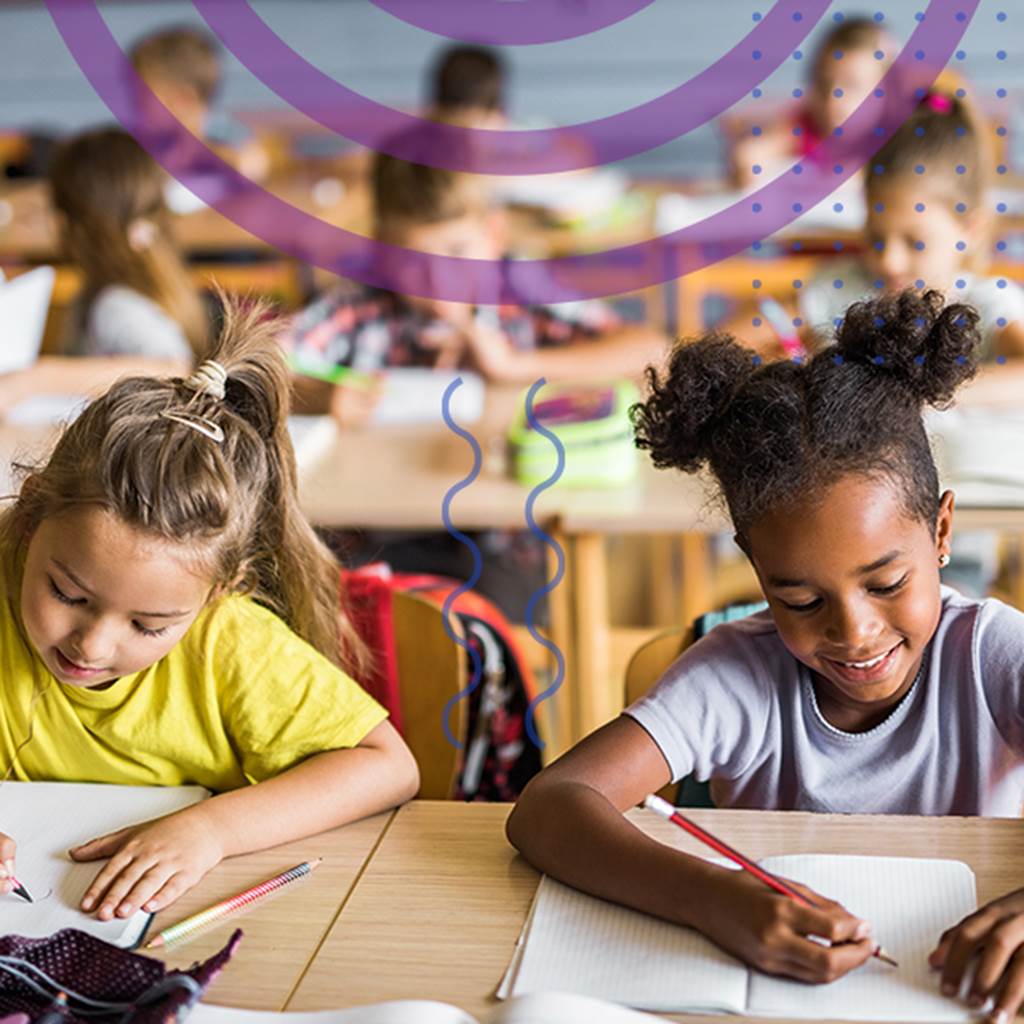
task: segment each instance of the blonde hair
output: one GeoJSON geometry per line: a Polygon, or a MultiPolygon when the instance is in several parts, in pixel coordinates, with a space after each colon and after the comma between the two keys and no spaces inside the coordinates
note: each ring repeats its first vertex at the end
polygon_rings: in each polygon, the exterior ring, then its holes
{"type": "Polygon", "coordinates": [[[159,30],[140,39],[131,47],[130,58],[137,72],[144,77],[153,74],[190,86],[204,103],[210,103],[216,95],[221,79],[221,68],[218,47],[212,36],[200,29],[185,25],[159,30]]]}
{"type": "Polygon", "coordinates": [[[62,233],[65,250],[85,275],[79,325],[84,328],[91,304],[106,286],[123,285],[150,298],[180,325],[198,359],[205,355],[209,344],[208,321],[198,293],[170,234],[170,215],[164,200],[165,174],[133,137],[121,129],[109,128],[83,133],[58,148],[49,176],[54,205],[63,215],[62,233]],[[154,225],[152,236],[140,251],[133,248],[128,234],[136,221],[148,221],[154,225]]]}
{"type": "Polygon", "coordinates": [[[212,588],[248,595],[280,616],[292,630],[336,664],[359,675],[367,668],[367,654],[341,607],[339,564],[302,514],[298,503],[295,459],[287,427],[289,371],[265,307],[254,304],[244,311],[222,296],[225,306],[225,327],[212,355],[226,375],[222,399],[197,373],[188,378],[135,377],[123,379],[94,401],[65,429],[46,463],[30,472],[15,503],[0,516],[0,534],[8,545],[23,543],[42,521],[77,507],[95,504],[148,535],[195,548],[198,567],[211,579],[212,588]],[[219,442],[182,420],[205,423],[224,435],[219,442]]]}

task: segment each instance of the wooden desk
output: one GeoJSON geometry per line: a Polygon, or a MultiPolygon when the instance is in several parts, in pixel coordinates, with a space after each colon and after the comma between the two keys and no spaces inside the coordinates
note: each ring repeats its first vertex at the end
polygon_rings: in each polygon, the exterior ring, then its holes
{"type": "MultiPolygon", "coordinates": [[[[288,1003],[288,1010],[310,1010],[403,998],[437,999],[457,1005],[478,1018],[494,1003],[492,994],[506,968],[540,876],[504,841],[503,827],[509,806],[415,802],[400,809],[313,962],[288,1003]]],[[[783,853],[861,853],[913,857],[943,856],[964,860],[976,873],[980,904],[1024,884],[1024,821],[1005,819],[899,817],[718,810],[692,812],[693,818],[756,858],[783,853]]],[[[706,851],[677,828],[644,812],[633,811],[635,822],[665,843],[703,855],[706,851]]],[[[678,1015],[666,1018],[692,1024],[721,1024],[721,1016],[678,1015]]]]}
{"type": "MultiPolygon", "coordinates": [[[[346,902],[394,815],[392,811],[322,834],[267,850],[227,860],[212,871],[202,883],[154,919],[149,935],[184,918],[302,862],[323,856],[324,860],[311,877],[237,919],[245,935],[233,959],[211,987],[207,1002],[256,1009],[282,1010],[346,902]]],[[[182,968],[207,957],[223,946],[235,925],[226,924],[163,956],[169,966],[182,968]]]]}

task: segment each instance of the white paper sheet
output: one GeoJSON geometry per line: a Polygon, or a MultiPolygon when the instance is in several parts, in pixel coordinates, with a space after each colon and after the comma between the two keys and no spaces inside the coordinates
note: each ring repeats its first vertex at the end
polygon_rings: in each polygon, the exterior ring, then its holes
{"type": "Polygon", "coordinates": [[[91,784],[6,782],[0,785],[0,830],[14,838],[17,844],[16,876],[35,900],[31,905],[12,893],[0,898],[0,927],[3,933],[41,938],[63,928],[73,927],[125,947],[131,947],[143,933],[151,915],[139,912],[129,918],[103,922],[77,908],[82,896],[104,862],[74,863],[67,855],[68,848],[136,823],[158,817],[192,804],[209,794],[200,787],[144,787],[91,784]]]}

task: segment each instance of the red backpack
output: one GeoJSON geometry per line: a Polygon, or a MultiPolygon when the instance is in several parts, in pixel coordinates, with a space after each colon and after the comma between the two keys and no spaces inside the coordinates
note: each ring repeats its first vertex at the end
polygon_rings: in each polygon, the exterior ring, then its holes
{"type": "MultiPolygon", "coordinates": [[[[530,703],[538,691],[531,669],[519,651],[507,620],[489,600],[469,590],[456,597],[451,613],[459,618],[466,640],[476,653],[481,669],[474,682],[474,657],[466,651],[469,693],[460,698],[468,701],[465,736],[447,737],[461,744],[454,798],[470,801],[513,801],[542,766],[539,748],[528,737],[525,722],[530,703]]],[[[391,594],[397,592],[414,594],[440,605],[462,584],[454,579],[426,574],[395,573],[384,563],[377,563],[342,573],[343,598],[357,632],[374,654],[374,665],[363,682],[364,688],[388,710],[395,728],[403,732],[391,594]]],[[[437,728],[447,732],[447,708],[443,717],[439,710],[437,728]]]]}

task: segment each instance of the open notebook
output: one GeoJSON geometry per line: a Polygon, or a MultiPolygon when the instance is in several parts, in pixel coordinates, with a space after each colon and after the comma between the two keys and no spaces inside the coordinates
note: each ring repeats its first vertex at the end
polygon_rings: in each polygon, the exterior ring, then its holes
{"type": "Polygon", "coordinates": [[[338,1010],[303,1012],[264,1012],[199,1004],[188,1018],[190,1024],[655,1024],[657,1018],[592,998],[562,993],[544,993],[525,997],[491,1009],[482,1019],[473,1017],[452,1005],[433,1001],[403,1000],[338,1010]]]}
{"type": "Polygon", "coordinates": [[[663,1012],[705,1011],[794,1018],[906,1021],[966,1021],[977,1016],[964,1005],[938,993],[938,976],[926,962],[941,933],[977,908],[974,873],[962,862],[947,860],[821,855],[790,855],[766,858],[759,862],[770,872],[802,882],[869,921],[885,951],[900,964],[894,969],[874,959],[830,985],[813,986],[768,975],[747,968],[696,932],[580,893],[547,877],[543,879],[499,995],[518,995],[557,989],[593,996],[638,1008],[663,1012]]]}
{"type": "Polygon", "coordinates": [[[0,787],[0,829],[18,842],[16,876],[36,901],[30,905],[14,894],[0,896],[0,929],[2,933],[41,938],[65,927],[76,928],[123,947],[131,947],[142,937],[152,915],[140,911],[130,918],[104,922],[77,909],[81,897],[102,866],[103,861],[79,864],[70,860],[66,850],[81,843],[132,824],[159,817],[192,804],[209,794],[200,787],[145,787],[92,784],[4,782],[0,787]]]}

